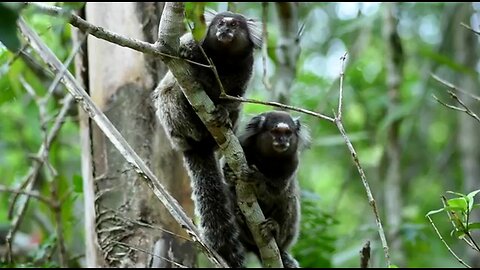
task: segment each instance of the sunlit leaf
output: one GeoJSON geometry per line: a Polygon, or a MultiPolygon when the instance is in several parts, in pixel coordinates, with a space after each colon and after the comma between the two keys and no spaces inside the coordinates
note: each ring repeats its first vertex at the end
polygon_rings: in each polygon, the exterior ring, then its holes
{"type": "Polygon", "coordinates": [[[427,213],[426,216],[429,216],[434,214],[439,213],[445,210],[443,209],[445,208],[440,208],[442,209],[433,210],[427,213]]]}
{"type": "Polygon", "coordinates": [[[471,223],[468,225],[468,229],[471,230],[476,230],[480,229],[480,223],[471,223]]]}
{"type": "Polygon", "coordinates": [[[446,193],[457,195],[461,197],[464,197],[466,195],[461,193],[450,191],[446,191],[446,193]]]}
{"type": "Polygon", "coordinates": [[[447,201],[449,206],[452,207],[454,207],[466,212],[467,210],[467,202],[465,198],[463,197],[461,198],[456,198],[450,199],[447,201]]]}
{"type": "Polygon", "coordinates": [[[466,196],[468,201],[468,211],[470,212],[473,208],[474,200],[474,196],[478,193],[480,192],[480,188],[479,190],[474,190],[476,191],[471,192],[466,196]]]}

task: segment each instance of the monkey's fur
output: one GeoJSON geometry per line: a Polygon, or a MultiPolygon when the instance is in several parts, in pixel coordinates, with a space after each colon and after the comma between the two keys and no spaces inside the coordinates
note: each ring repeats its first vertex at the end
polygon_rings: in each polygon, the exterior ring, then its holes
{"type": "MultiPolygon", "coordinates": [[[[200,225],[205,241],[222,256],[231,267],[243,267],[243,247],[238,244],[238,230],[231,209],[231,205],[215,153],[218,147],[215,141],[185,97],[173,74],[169,71],[158,85],[154,92],[154,98],[157,115],[174,147],[183,152],[184,160],[191,182],[196,215],[200,217],[200,225]]],[[[255,48],[261,47],[261,29],[260,24],[241,15],[228,12],[215,14],[209,13],[205,14],[208,28],[205,37],[198,43],[193,39],[190,33],[183,35],[180,41],[180,56],[204,64],[209,64],[199,46],[201,46],[208,57],[213,61],[226,94],[234,96],[243,96],[252,74],[254,60],[253,53],[255,48]]],[[[224,102],[219,99],[220,87],[211,69],[197,65],[191,64],[193,79],[199,82],[216,107],[214,115],[216,125],[231,125],[235,130],[241,106],[239,102],[224,102]]]]}
{"type": "MultiPolygon", "coordinates": [[[[299,152],[309,145],[309,134],[306,128],[302,127],[298,119],[293,119],[288,113],[280,111],[270,111],[253,117],[248,123],[243,133],[238,136],[250,168],[248,174],[248,181],[253,181],[258,202],[266,219],[260,226],[262,237],[269,241],[273,235],[279,248],[284,267],[289,268],[299,268],[298,262],[289,254],[288,250],[296,241],[299,231],[300,209],[299,193],[296,175],[299,162],[299,152]]],[[[259,255],[259,251],[250,232],[243,215],[235,203],[233,211],[235,213],[237,222],[241,229],[240,238],[245,248],[259,255]]],[[[236,201],[235,183],[237,178],[226,163],[223,168],[224,174],[229,187],[232,200],[236,201]]]]}

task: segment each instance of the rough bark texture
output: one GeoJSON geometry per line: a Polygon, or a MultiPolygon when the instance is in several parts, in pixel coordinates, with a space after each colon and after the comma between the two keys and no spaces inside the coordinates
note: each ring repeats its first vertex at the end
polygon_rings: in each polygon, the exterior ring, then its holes
{"type": "MultiPolygon", "coordinates": [[[[116,267],[171,267],[168,259],[187,266],[192,266],[195,258],[193,246],[176,235],[169,234],[142,226],[138,222],[164,228],[176,234],[187,236],[147,186],[97,127],[93,124],[91,133],[93,165],[96,193],[96,228],[100,246],[107,263],[103,266],[116,267]]],[[[88,45],[88,75],[90,92],[94,101],[103,111],[138,154],[155,173],[169,191],[181,204],[190,216],[193,216],[193,207],[190,197],[189,179],[185,172],[180,155],[174,151],[156,120],[151,102],[151,92],[166,69],[158,60],[129,49],[118,46],[89,36],[88,45]]],[[[126,36],[152,42],[156,37],[157,28],[163,5],[156,3],[86,3],[86,21],[126,36]]]]}
{"type": "MultiPolygon", "coordinates": [[[[85,267],[96,267],[100,265],[104,265],[98,245],[98,240],[95,228],[96,213],[95,210],[95,191],[92,170],[92,156],[90,119],[85,111],[80,108],[78,110],[79,115],[80,135],[80,140],[82,152],[82,169],[84,204],[85,244],[85,267]]],[[[87,46],[85,34],[75,28],[72,28],[73,43],[83,42],[82,47],[75,58],[75,76],[80,85],[88,91],[88,76],[86,68],[88,65],[87,50],[87,46]]],[[[85,10],[83,8],[77,15],[84,17],[85,10]]]]}
{"type": "MultiPolygon", "coordinates": [[[[401,236],[399,235],[402,222],[402,209],[403,203],[401,189],[402,182],[401,165],[401,148],[399,134],[401,119],[396,119],[389,126],[387,132],[387,141],[386,152],[384,153],[386,161],[385,185],[384,195],[385,193],[385,205],[388,228],[388,238],[391,244],[393,259],[397,265],[401,265],[405,264],[405,258],[401,236]]],[[[383,31],[387,53],[387,81],[389,101],[388,114],[394,113],[400,105],[400,87],[403,80],[403,67],[404,59],[403,50],[400,38],[397,31],[398,20],[398,6],[394,3],[386,3],[383,7],[384,22],[383,31]]]]}
{"type": "MultiPolygon", "coordinates": [[[[480,162],[480,125],[470,116],[464,113],[457,112],[460,125],[458,137],[458,143],[464,180],[464,185],[463,192],[466,193],[479,189],[480,162]]],[[[470,25],[470,18],[473,13],[472,3],[462,3],[458,8],[452,24],[458,26],[452,39],[454,43],[455,60],[460,64],[470,69],[475,70],[479,58],[478,49],[478,36],[460,25],[460,21],[470,25]]],[[[478,77],[475,75],[463,73],[456,76],[456,85],[463,90],[476,94],[479,88],[478,77]]],[[[480,107],[478,102],[466,95],[457,92],[459,98],[474,112],[478,112],[480,107]]],[[[478,252],[468,248],[469,263],[472,267],[476,268],[480,267],[480,257],[478,252]]],[[[471,217],[472,222],[480,220],[479,212],[474,210],[471,217]]],[[[478,240],[480,235],[474,232],[473,236],[475,240],[478,240]]]]}

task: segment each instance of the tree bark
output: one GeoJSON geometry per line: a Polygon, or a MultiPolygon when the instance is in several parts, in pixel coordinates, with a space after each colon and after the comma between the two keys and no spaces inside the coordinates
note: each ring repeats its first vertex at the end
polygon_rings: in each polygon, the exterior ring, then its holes
{"type": "MultiPolygon", "coordinates": [[[[91,128],[91,148],[81,150],[92,153],[92,171],[94,178],[96,221],[96,230],[100,249],[105,260],[104,267],[172,267],[170,260],[191,268],[196,258],[192,244],[178,236],[188,237],[148,187],[97,127],[93,124],[91,128]],[[172,233],[167,233],[150,226],[165,228],[172,233]]],[[[160,61],[144,54],[100,40],[90,36],[88,40],[88,66],[87,70],[90,93],[94,101],[103,111],[133,148],[154,172],[172,195],[176,198],[189,215],[193,218],[193,206],[190,197],[189,179],[183,167],[181,156],[173,150],[155,116],[151,101],[151,93],[166,69],[160,61]]],[[[157,28],[164,4],[154,3],[86,3],[86,17],[89,22],[126,36],[151,42],[156,40],[157,28]]]]}
{"type": "Polygon", "coordinates": [[[278,16],[279,25],[280,29],[279,34],[279,39],[277,43],[276,54],[278,61],[276,68],[274,84],[271,100],[286,104],[290,104],[290,93],[291,87],[296,76],[296,68],[301,49],[299,44],[300,40],[298,36],[299,27],[298,16],[298,3],[292,2],[280,2],[275,4],[278,16]]]}

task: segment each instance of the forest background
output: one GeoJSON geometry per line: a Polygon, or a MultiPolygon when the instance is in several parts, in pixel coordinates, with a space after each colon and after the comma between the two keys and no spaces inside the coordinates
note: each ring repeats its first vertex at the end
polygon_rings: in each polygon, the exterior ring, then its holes
{"type": "MultiPolygon", "coordinates": [[[[332,116],[337,109],[343,61],[346,54],[343,73],[343,123],[371,189],[387,240],[391,263],[403,267],[457,267],[461,265],[442,242],[426,215],[430,213],[433,221],[445,241],[467,265],[480,267],[475,231],[479,215],[472,202],[480,180],[480,120],[476,115],[479,111],[479,51],[480,3],[228,3],[205,4],[216,11],[230,9],[265,22],[268,43],[256,53],[255,74],[246,98],[278,102],[332,116]],[[442,195],[453,205],[449,210],[456,211],[467,230],[455,229],[445,212],[430,212],[443,207],[442,195]],[[465,197],[447,191],[472,195],[465,197]]],[[[122,182],[138,177],[79,106],[66,98],[70,95],[62,83],[53,88],[55,75],[21,33],[16,24],[21,16],[63,63],[70,61],[67,69],[79,79],[105,114],[154,170],[157,176],[193,219],[190,189],[179,155],[170,149],[151,113],[142,118],[132,112],[149,110],[149,95],[167,68],[160,60],[92,37],[84,40],[64,15],[53,16],[40,6],[1,3],[0,36],[5,46],[0,46],[0,259],[1,265],[50,267],[90,265],[92,256],[99,265],[148,265],[147,261],[161,265],[172,260],[182,265],[194,261],[203,266],[211,263],[184,239],[186,235],[175,223],[149,188],[136,181],[122,182]],[[182,250],[182,256],[169,254],[169,260],[152,255],[153,241],[139,241],[153,230],[160,238],[168,234],[169,245],[182,250]],[[86,194],[85,153],[92,153],[94,200],[86,194]],[[93,201],[96,214],[94,227],[88,225],[88,200],[93,201]],[[11,232],[15,226],[10,259],[6,239],[11,232]],[[92,233],[98,243],[95,249],[86,248],[92,233]],[[118,229],[112,219],[120,219],[129,226],[118,229]],[[42,146],[48,144],[50,131],[56,134],[46,152],[42,146]],[[171,230],[172,234],[150,227],[146,223],[171,230]],[[63,108],[64,114],[56,131],[55,124],[63,108]],[[146,213],[140,214],[145,204],[151,206],[146,213]],[[86,126],[90,144],[84,141],[86,126]],[[109,220],[101,219],[110,212],[109,220]],[[63,105],[71,102],[70,109],[63,105]]],[[[374,213],[355,163],[336,124],[292,110],[310,130],[313,144],[302,154],[298,177],[302,193],[302,216],[300,236],[292,251],[302,267],[360,267],[360,249],[369,241],[371,249],[369,266],[382,267],[387,264],[374,213]]],[[[87,17],[87,21],[122,35],[154,43],[163,4],[55,3],[65,11],[87,17]]],[[[245,102],[243,120],[273,107],[245,102]]],[[[186,3],[187,11],[194,14],[199,5],[186,3]]],[[[248,266],[259,266],[253,257],[248,266]]]]}

